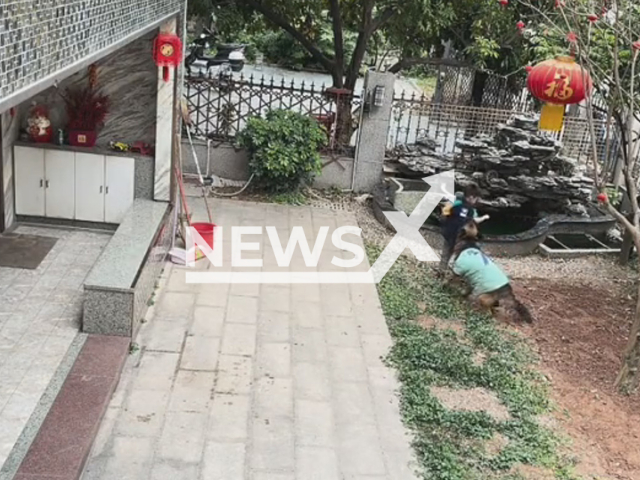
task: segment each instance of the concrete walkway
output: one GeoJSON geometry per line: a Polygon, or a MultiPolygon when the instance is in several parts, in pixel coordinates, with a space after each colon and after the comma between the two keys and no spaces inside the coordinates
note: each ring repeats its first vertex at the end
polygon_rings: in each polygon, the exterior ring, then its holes
{"type": "MultiPolygon", "coordinates": [[[[184,268],[167,266],[157,296],[157,303],[151,310],[137,340],[140,350],[130,356],[119,386],[107,412],[84,473],[83,480],[176,480],[414,480],[410,441],[400,420],[394,375],[381,362],[391,343],[374,285],[186,285],[184,268]]],[[[213,210],[217,225],[276,226],[285,238],[293,226],[302,226],[312,243],[321,226],[357,225],[353,216],[320,210],[216,200],[213,210]]],[[[263,271],[277,271],[266,237],[246,237],[244,241],[260,241],[261,251],[252,255],[264,258],[263,271]]],[[[327,245],[318,267],[319,272],[337,250],[327,245]]],[[[290,270],[297,271],[302,259],[295,256],[290,270]]],[[[206,259],[198,263],[198,269],[212,269],[206,259]]],[[[225,247],[225,259],[231,256],[225,247]]],[[[224,245],[229,245],[226,231],[224,245]]]]}

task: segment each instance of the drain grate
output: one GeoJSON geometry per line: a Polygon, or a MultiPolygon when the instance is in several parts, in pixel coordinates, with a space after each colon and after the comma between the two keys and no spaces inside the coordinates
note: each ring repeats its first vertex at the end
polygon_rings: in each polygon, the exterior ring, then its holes
{"type": "Polygon", "coordinates": [[[620,248],[607,240],[600,240],[592,235],[588,234],[557,234],[553,235],[549,235],[546,239],[540,246],[541,253],[549,257],[572,257],[599,254],[620,254],[620,248]]]}

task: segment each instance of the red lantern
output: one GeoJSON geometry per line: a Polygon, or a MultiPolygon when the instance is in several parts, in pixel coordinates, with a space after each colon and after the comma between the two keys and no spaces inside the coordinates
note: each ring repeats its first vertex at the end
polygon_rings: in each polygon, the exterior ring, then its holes
{"type": "Polygon", "coordinates": [[[592,13],[588,15],[588,19],[591,23],[595,23],[598,19],[599,18],[597,14],[593,13],[592,13]]]}
{"type": "Polygon", "coordinates": [[[597,198],[598,202],[605,204],[608,203],[608,197],[606,193],[601,193],[597,195],[597,198]]]}
{"type": "Polygon", "coordinates": [[[169,67],[176,67],[180,64],[182,57],[182,41],[177,35],[171,34],[159,34],[154,43],[154,59],[158,67],[163,68],[163,78],[166,83],[170,78],[169,67]]]}
{"type": "Polygon", "coordinates": [[[524,22],[521,20],[519,21],[518,21],[516,25],[519,31],[520,29],[520,31],[524,30],[525,26],[526,26],[524,22]]]}
{"type": "Polygon", "coordinates": [[[564,112],[566,105],[579,103],[590,95],[593,85],[589,72],[578,65],[573,57],[559,57],[555,59],[545,61],[533,67],[528,76],[527,85],[533,96],[545,102],[540,121],[540,128],[544,130],[560,131],[562,127],[564,112]]]}
{"type": "Polygon", "coordinates": [[[503,6],[507,6],[509,4],[509,0],[499,0],[499,3],[503,6]]]}

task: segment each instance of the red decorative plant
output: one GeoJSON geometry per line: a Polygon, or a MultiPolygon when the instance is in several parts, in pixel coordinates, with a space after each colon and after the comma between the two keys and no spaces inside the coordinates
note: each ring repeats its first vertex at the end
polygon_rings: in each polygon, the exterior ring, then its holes
{"type": "Polygon", "coordinates": [[[68,120],[67,127],[69,131],[69,141],[72,145],[89,147],[95,145],[97,134],[97,130],[103,125],[109,109],[109,97],[90,87],[71,90],[67,90],[63,97],[66,106],[67,120],[68,120]]]}
{"type": "Polygon", "coordinates": [[[67,90],[63,97],[65,102],[68,122],[67,125],[69,130],[95,131],[103,124],[109,109],[109,98],[98,91],[88,87],[74,90],[67,90]]]}

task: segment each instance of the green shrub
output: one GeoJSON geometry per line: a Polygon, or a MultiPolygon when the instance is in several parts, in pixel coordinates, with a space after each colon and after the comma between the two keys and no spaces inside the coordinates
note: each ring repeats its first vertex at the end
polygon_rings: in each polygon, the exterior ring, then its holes
{"type": "Polygon", "coordinates": [[[248,150],[250,157],[249,167],[257,182],[265,189],[272,192],[293,192],[306,183],[310,183],[313,178],[321,169],[319,149],[327,143],[327,133],[315,119],[294,112],[282,110],[271,110],[264,117],[252,117],[238,137],[239,144],[248,150]]]}

